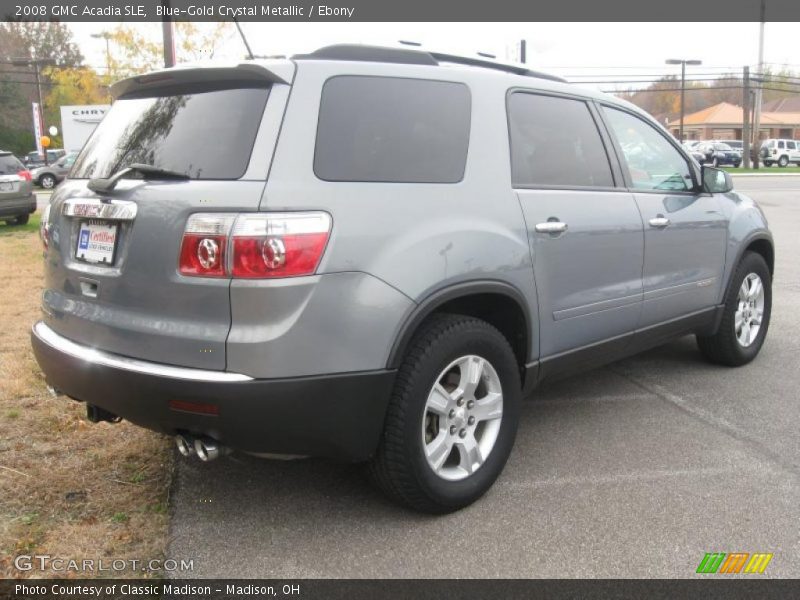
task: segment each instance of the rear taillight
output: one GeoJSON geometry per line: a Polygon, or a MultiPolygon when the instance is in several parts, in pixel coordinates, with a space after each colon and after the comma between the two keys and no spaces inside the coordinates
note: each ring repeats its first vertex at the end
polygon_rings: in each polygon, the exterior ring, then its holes
{"type": "Polygon", "coordinates": [[[179,272],[184,275],[210,277],[226,277],[226,255],[229,233],[235,218],[233,215],[206,213],[198,213],[191,216],[187,222],[181,245],[179,264],[179,272]]]}
{"type": "Polygon", "coordinates": [[[182,275],[211,277],[264,278],[292,277],[312,274],[316,271],[326,246],[331,228],[331,217],[325,212],[299,212],[293,213],[227,214],[199,213],[191,216],[187,224],[181,246],[179,270],[182,275]]]}
{"type": "Polygon", "coordinates": [[[319,212],[307,213],[279,213],[252,215],[240,215],[234,226],[232,236],[232,261],[231,272],[234,277],[249,278],[276,278],[308,275],[315,272],[326,246],[331,226],[331,220],[328,214],[319,212]]]}
{"type": "Polygon", "coordinates": [[[28,182],[32,182],[32,175],[30,171],[26,170],[20,170],[17,175],[21,178],[28,182]]]}

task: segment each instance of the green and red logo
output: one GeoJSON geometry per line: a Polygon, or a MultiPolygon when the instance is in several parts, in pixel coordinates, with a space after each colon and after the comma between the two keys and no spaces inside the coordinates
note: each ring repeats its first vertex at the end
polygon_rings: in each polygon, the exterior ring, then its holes
{"type": "Polygon", "coordinates": [[[736,574],[740,573],[755,574],[762,574],[773,557],[773,553],[745,553],[743,552],[731,553],[715,552],[717,553],[706,553],[696,570],[697,573],[708,574],[736,574]]]}

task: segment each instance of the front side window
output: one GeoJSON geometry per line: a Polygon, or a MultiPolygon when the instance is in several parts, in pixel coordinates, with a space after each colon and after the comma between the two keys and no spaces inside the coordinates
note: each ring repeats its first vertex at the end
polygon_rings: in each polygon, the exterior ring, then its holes
{"type": "Polygon", "coordinates": [[[471,115],[471,99],[469,89],[460,83],[415,79],[365,76],[338,76],[328,80],[323,87],[320,107],[314,159],[314,173],[322,180],[335,181],[413,183],[455,183],[463,180],[469,142],[471,115]]]}
{"type": "Polygon", "coordinates": [[[585,187],[612,187],[614,183],[607,155],[596,123],[585,101],[516,91],[508,99],[508,109],[511,150],[512,183],[516,186],[585,187]]]}
{"type": "Polygon", "coordinates": [[[643,190],[688,191],[694,186],[688,161],[683,156],[668,140],[650,124],[624,111],[608,107],[602,107],[623,154],[633,188],[643,190]]]}

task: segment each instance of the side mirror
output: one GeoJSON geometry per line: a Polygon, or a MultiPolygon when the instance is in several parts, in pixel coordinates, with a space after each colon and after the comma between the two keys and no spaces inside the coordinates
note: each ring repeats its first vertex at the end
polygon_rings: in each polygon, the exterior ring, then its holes
{"type": "Polygon", "coordinates": [[[701,168],[703,187],[706,192],[713,193],[726,193],[733,190],[733,181],[731,175],[727,172],[723,170],[703,165],[701,168]]]}

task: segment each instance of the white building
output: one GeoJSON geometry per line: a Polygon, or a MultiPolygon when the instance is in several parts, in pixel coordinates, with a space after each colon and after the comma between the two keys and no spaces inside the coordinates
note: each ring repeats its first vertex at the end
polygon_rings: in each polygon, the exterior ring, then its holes
{"type": "Polygon", "coordinates": [[[84,105],[80,106],[64,106],[60,107],[63,139],[63,147],[67,152],[80,150],[90,135],[109,109],[111,105],[84,105]]]}

